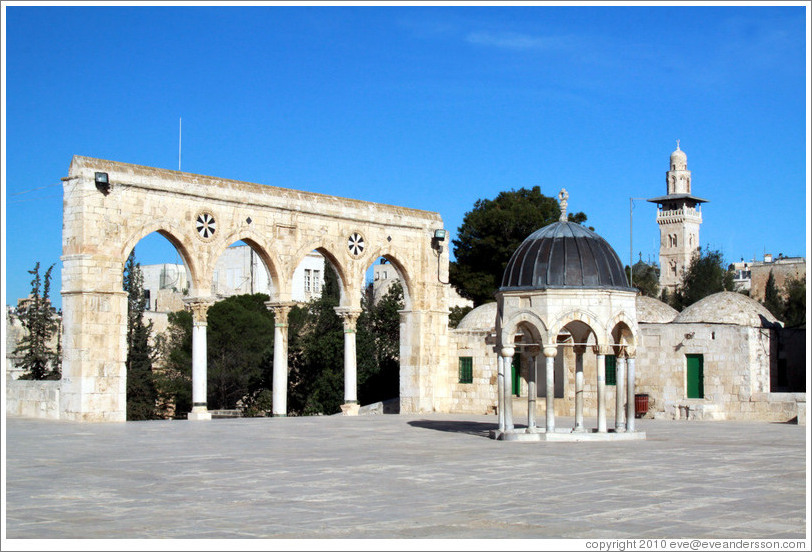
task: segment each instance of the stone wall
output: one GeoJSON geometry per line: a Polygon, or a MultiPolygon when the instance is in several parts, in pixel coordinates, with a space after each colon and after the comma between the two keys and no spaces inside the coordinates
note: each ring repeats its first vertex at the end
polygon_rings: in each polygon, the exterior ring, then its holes
{"type": "Polygon", "coordinates": [[[771,263],[755,263],[751,265],[750,270],[751,274],[750,283],[750,297],[760,301],[764,299],[764,293],[771,270],[775,280],[775,284],[779,291],[783,293],[783,288],[787,279],[792,278],[805,280],[806,272],[806,265],[805,261],[794,262],[778,260],[771,263]]]}
{"type": "Polygon", "coordinates": [[[51,419],[55,420],[60,418],[60,381],[48,381],[14,380],[6,378],[6,415],[14,416],[51,419]]]}
{"type": "Polygon", "coordinates": [[[483,414],[492,414],[496,412],[497,402],[497,375],[496,356],[493,350],[495,339],[488,331],[451,330],[449,338],[451,354],[448,362],[449,367],[447,383],[451,391],[451,399],[448,412],[483,414]],[[459,361],[459,357],[472,357],[472,383],[459,383],[459,361]]]}

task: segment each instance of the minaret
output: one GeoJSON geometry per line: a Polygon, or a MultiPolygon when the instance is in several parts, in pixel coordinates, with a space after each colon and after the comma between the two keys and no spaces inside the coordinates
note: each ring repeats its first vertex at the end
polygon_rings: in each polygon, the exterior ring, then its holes
{"type": "Polygon", "coordinates": [[[658,204],[657,221],[660,228],[660,288],[668,290],[669,294],[673,294],[682,281],[683,274],[689,265],[693,254],[700,248],[699,235],[699,228],[702,222],[701,204],[708,201],[691,195],[691,171],[687,170],[687,156],[681,149],[677,140],[677,149],[670,155],[670,168],[666,173],[667,195],[646,200],[658,204]]]}

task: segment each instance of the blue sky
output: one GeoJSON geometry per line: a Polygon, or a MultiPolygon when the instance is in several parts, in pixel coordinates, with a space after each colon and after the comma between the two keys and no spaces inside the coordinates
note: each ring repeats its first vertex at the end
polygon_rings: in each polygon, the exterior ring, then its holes
{"type": "MultiPolygon", "coordinates": [[[[3,233],[5,300],[8,305],[30,292],[29,271],[37,261],[60,269],[62,198],[60,183],[74,154],[171,169],[178,167],[178,120],[183,117],[183,171],[437,211],[452,237],[477,198],[494,198],[499,191],[538,185],[550,197],[567,188],[570,210],[586,212],[589,223],[629,262],[629,198],[665,195],[665,172],[677,138],[688,157],[695,195],[708,199],[699,239],[732,261],[764,254],[807,255],[807,7],[798,6],[540,6],[218,7],[27,7],[5,4],[5,111],[3,233]]],[[[653,203],[634,202],[634,258],[657,260],[659,239],[653,203]]],[[[142,264],[176,261],[168,241],[147,239],[136,249],[142,264]]],[[[56,302],[61,282],[57,271],[53,286],[56,302]]]]}

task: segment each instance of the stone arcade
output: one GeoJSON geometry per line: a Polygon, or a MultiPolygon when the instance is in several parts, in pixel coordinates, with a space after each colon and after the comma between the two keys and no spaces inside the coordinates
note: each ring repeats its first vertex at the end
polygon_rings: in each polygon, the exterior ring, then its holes
{"type": "Polygon", "coordinates": [[[62,291],[65,333],[59,410],[61,419],[88,421],[124,421],[126,417],[126,294],[122,290],[122,270],[129,253],[142,238],[155,231],[174,244],[189,271],[191,281],[187,307],[193,312],[193,410],[188,419],[209,419],[206,403],[206,311],[215,299],[210,294],[213,268],[225,248],[240,240],[251,246],[267,268],[273,287],[268,307],[275,312],[273,415],[286,415],[287,365],[287,318],[291,305],[291,277],[301,260],[315,249],[325,256],[339,275],[342,300],[336,310],[345,323],[344,413],[357,414],[355,332],[366,269],[379,257],[385,257],[397,271],[403,283],[405,307],[401,314],[400,409],[404,413],[447,409],[448,399],[433,381],[446,367],[448,324],[448,253],[434,231],[444,229],[440,214],[267,186],[76,156],[72,161],[68,177],[64,178],[63,263],[62,291]]]}

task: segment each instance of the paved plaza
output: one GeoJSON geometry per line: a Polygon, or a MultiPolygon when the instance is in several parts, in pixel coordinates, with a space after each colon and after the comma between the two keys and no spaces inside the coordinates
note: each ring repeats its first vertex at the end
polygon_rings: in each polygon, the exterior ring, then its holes
{"type": "MultiPolygon", "coordinates": [[[[791,424],[638,420],[638,428],[648,433],[646,441],[571,443],[493,441],[486,436],[495,426],[495,416],[431,415],[225,419],[204,422],[172,421],[84,424],[11,418],[6,421],[7,539],[49,538],[354,538],[782,538],[806,538],[806,427],[791,424]]],[[[557,426],[571,425],[571,420],[559,419],[557,426]]]]}

